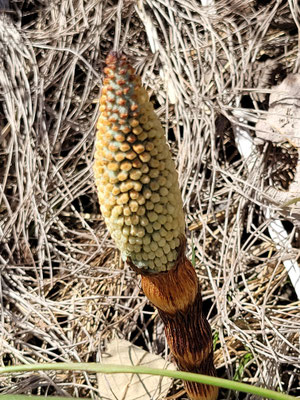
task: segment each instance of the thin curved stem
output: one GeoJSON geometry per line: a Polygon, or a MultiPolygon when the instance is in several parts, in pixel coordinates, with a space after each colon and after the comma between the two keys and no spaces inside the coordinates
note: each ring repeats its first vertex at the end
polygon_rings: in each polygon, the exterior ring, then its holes
{"type": "MultiPolygon", "coordinates": [[[[220,378],[198,374],[179,371],[172,371],[141,366],[119,365],[102,365],[98,363],[47,363],[45,364],[21,365],[4,367],[0,367],[0,374],[8,374],[20,372],[41,371],[59,370],[80,371],[109,374],[124,373],[155,375],[164,376],[177,379],[181,379],[187,381],[201,383],[238,391],[256,395],[273,400],[295,400],[295,397],[282,393],[238,382],[220,378]]],[[[21,398],[14,395],[0,395],[3,400],[20,400],[21,398]]],[[[62,398],[52,398],[57,400],[62,398]]]]}

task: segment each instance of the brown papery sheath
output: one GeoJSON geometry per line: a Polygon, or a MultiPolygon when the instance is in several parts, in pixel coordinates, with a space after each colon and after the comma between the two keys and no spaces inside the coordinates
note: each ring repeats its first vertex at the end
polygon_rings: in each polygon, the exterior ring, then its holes
{"type": "MultiPolygon", "coordinates": [[[[148,274],[142,272],[141,276],[142,288],[146,296],[158,310],[160,316],[164,322],[167,341],[175,361],[179,369],[183,371],[198,373],[211,376],[216,376],[216,373],[213,362],[213,353],[212,336],[210,326],[202,310],[202,300],[199,282],[194,268],[188,259],[184,256],[184,245],[182,245],[182,249],[176,266],[170,271],[157,274],[148,274]]],[[[189,397],[192,400],[216,400],[218,396],[218,388],[214,386],[190,382],[185,382],[185,387],[189,397]]]]}

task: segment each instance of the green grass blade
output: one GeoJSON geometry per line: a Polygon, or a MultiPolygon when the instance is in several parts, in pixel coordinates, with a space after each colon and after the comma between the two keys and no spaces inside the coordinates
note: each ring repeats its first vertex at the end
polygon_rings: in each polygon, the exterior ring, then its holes
{"type": "MultiPolygon", "coordinates": [[[[0,393],[0,396],[1,400],[40,400],[46,396],[31,395],[13,394],[1,395],[0,393]]],[[[48,399],[53,400],[93,400],[90,398],[83,398],[75,397],[77,398],[69,397],[49,396],[47,396],[48,399]]]]}
{"type": "Polygon", "coordinates": [[[177,379],[207,384],[256,395],[274,400],[295,400],[295,397],[282,393],[234,381],[198,374],[179,371],[171,371],[141,366],[109,365],[104,365],[97,363],[54,363],[52,364],[15,365],[17,366],[0,367],[0,374],[8,374],[19,372],[64,370],[75,371],[84,371],[88,372],[109,374],[122,373],[128,373],[154,375],[164,376],[177,379]]]}
{"type": "Polygon", "coordinates": [[[192,232],[191,239],[192,254],[192,258],[191,262],[194,268],[195,268],[196,262],[196,256],[194,244],[193,238],[193,234],[192,232]]]}

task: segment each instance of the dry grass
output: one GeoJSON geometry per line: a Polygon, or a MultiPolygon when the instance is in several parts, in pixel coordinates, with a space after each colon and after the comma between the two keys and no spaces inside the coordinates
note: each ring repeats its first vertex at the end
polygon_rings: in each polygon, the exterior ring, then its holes
{"type": "MultiPolygon", "coordinates": [[[[203,8],[194,0],[149,0],[144,3],[146,13],[151,16],[152,25],[146,29],[134,1],[100,0],[16,0],[11,2],[11,10],[0,14],[0,125],[0,222],[1,310],[0,357],[2,365],[56,361],[100,361],[108,340],[115,336],[123,337],[148,349],[167,356],[161,322],[140,291],[137,277],[128,267],[123,265],[99,213],[92,173],[94,127],[98,112],[97,104],[101,83],[103,60],[111,48],[120,48],[131,57],[150,92],[163,122],[177,163],[189,230],[196,252],[196,266],[203,285],[204,303],[212,325],[216,346],[216,363],[219,375],[290,392],[295,395],[300,386],[299,305],[282,263],[287,258],[299,258],[299,228],[292,216],[287,223],[293,250],[276,249],[268,234],[268,223],[262,212],[265,202],[264,189],[268,184],[264,149],[254,171],[250,174],[235,145],[232,124],[237,122],[232,110],[243,111],[253,125],[267,110],[270,85],[281,81],[286,74],[299,71],[299,8],[296,1],[216,1],[216,7],[203,8]],[[152,54],[149,43],[157,28],[156,53],[152,54]]],[[[94,375],[68,373],[47,374],[27,374],[0,379],[0,393],[31,393],[100,397],[94,375]]],[[[274,209],[280,217],[280,205],[273,204],[274,209]]],[[[224,392],[222,398],[236,398],[224,392]]],[[[9,3],[2,0],[2,9],[9,3]]]]}

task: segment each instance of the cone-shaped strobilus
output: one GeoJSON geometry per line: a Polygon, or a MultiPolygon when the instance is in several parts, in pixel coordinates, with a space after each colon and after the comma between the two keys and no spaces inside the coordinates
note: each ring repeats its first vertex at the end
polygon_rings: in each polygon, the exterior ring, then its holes
{"type": "MultiPolygon", "coordinates": [[[[98,120],[94,171],[101,211],[111,235],[121,252],[123,259],[129,263],[133,269],[141,274],[142,286],[144,293],[157,309],[165,325],[165,332],[169,347],[180,370],[215,376],[211,329],[202,310],[202,302],[199,284],[194,268],[185,256],[185,228],[182,201],[179,189],[177,173],[160,121],[155,113],[146,91],[141,84],[141,80],[124,55],[113,52],[107,56],[102,92],[100,100],[100,116],[98,120]]],[[[186,382],[185,386],[190,399],[215,400],[218,395],[218,388],[208,385],[186,382]]]]}

